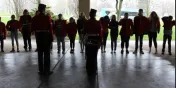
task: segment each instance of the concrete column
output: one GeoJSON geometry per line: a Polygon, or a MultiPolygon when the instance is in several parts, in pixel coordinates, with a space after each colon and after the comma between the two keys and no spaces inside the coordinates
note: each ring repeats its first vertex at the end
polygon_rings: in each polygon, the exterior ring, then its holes
{"type": "Polygon", "coordinates": [[[87,18],[89,18],[90,4],[90,0],[79,0],[79,13],[82,12],[84,12],[87,18]]]}

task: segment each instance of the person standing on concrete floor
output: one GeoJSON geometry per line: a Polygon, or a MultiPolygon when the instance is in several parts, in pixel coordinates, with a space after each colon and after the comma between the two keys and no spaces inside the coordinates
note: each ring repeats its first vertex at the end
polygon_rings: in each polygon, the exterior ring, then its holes
{"type": "Polygon", "coordinates": [[[86,51],[85,49],[86,56],[85,56],[87,61],[86,62],[86,69],[89,76],[95,75],[97,71],[97,59],[98,49],[100,48],[101,42],[101,25],[99,21],[97,21],[95,17],[96,15],[97,10],[91,9],[90,14],[89,12],[90,18],[90,19],[85,22],[85,26],[84,26],[86,38],[85,44],[86,48],[85,47],[86,51]]]}
{"type": "Polygon", "coordinates": [[[31,43],[31,23],[32,19],[30,15],[29,14],[28,10],[25,9],[23,12],[23,16],[21,16],[19,22],[20,22],[22,26],[22,30],[21,31],[23,36],[24,44],[24,48],[27,53],[28,50],[28,48],[30,52],[32,48],[31,43]]]}
{"type": "Polygon", "coordinates": [[[66,31],[66,22],[67,24],[66,20],[63,20],[62,15],[63,14],[59,14],[58,17],[59,19],[55,21],[54,32],[56,36],[57,40],[58,52],[59,55],[60,53],[60,47],[61,47],[60,43],[62,43],[62,53],[65,54],[65,38],[67,34],[66,31]]]}
{"type": "Polygon", "coordinates": [[[111,22],[109,24],[110,31],[111,41],[111,53],[113,53],[113,50],[115,54],[116,52],[117,43],[118,33],[118,22],[116,20],[116,16],[114,15],[112,15],[111,22]]]}
{"type": "Polygon", "coordinates": [[[102,53],[104,53],[106,52],[106,43],[108,35],[109,31],[108,33],[108,28],[110,20],[108,16],[104,16],[106,17],[103,17],[102,21],[101,19],[100,21],[103,28],[103,43],[102,50],[103,48],[102,53]]]}
{"type": "Polygon", "coordinates": [[[13,49],[9,52],[15,52],[15,51],[14,47],[15,49],[14,44],[14,39],[15,39],[17,47],[17,52],[20,52],[19,49],[18,34],[18,30],[22,30],[20,29],[21,27],[20,22],[17,20],[15,20],[15,15],[12,15],[11,18],[11,20],[7,22],[6,29],[7,27],[7,30],[11,32],[12,48],[13,49]]]}
{"type": "Polygon", "coordinates": [[[130,20],[128,17],[128,13],[125,13],[124,16],[124,18],[119,21],[119,25],[123,26],[122,27],[120,32],[121,38],[121,47],[122,51],[121,49],[121,54],[123,54],[124,50],[123,51],[124,45],[125,43],[126,47],[126,54],[129,54],[129,50],[128,49],[129,45],[130,35],[132,35],[133,26],[133,22],[131,18],[130,20]]]}
{"type": "Polygon", "coordinates": [[[42,75],[49,75],[53,73],[54,72],[50,71],[50,48],[52,40],[52,34],[51,21],[50,17],[46,15],[45,14],[46,5],[42,4],[39,4],[38,9],[39,13],[40,11],[39,15],[35,16],[32,20],[32,30],[35,31],[36,35],[37,46],[38,50],[38,58],[39,74],[42,75]]]}
{"type": "Polygon", "coordinates": [[[71,50],[70,53],[74,53],[75,43],[75,39],[77,32],[77,26],[73,17],[72,16],[69,20],[69,22],[66,26],[68,36],[70,40],[70,46],[71,50]]]}
{"type": "Polygon", "coordinates": [[[164,54],[165,50],[165,45],[168,38],[168,49],[169,55],[172,55],[171,50],[171,46],[172,32],[172,27],[176,24],[175,21],[172,21],[173,17],[171,16],[167,17],[163,17],[162,20],[164,24],[163,28],[164,26],[164,30],[163,43],[162,54],[164,54]]]}
{"type": "Polygon", "coordinates": [[[148,17],[147,19],[144,15],[143,17],[143,9],[139,9],[138,17],[137,15],[134,19],[134,28],[133,32],[135,35],[135,52],[134,50],[133,54],[137,54],[138,48],[138,41],[140,37],[140,54],[144,54],[143,49],[143,37],[146,31],[147,31],[148,21],[148,17]]]}
{"type": "Polygon", "coordinates": [[[148,34],[149,40],[149,53],[151,53],[152,41],[154,42],[155,50],[155,54],[157,54],[157,32],[159,35],[160,29],[160,23],[159,18],[156,12],[154,11],[152,12],[151,13],[149,19],[149,26],[148,24],[149,30],[148,34]]]}
{"type": "Polygon", "coordinates": [[[86,20],[84,13],[80,13],[80,15],[77,21],[77,26],[79,35],[79,39],[81,50],[80,54],[81,53],[85,52],[84,51],[84,46],[83,41],[85,33],[84,35],[84,31],[83,27],[84,29],[84,24],[86,20]]]}
{"type": "Polygon", "coordinates": [[[6,35],[7,32],[5,26],[5,25],[1,20],[1,16],[0,18],[0,36],[1,48],[1,52],[4,52],[4,39],[6,39],[7,33],[6,35]]]}

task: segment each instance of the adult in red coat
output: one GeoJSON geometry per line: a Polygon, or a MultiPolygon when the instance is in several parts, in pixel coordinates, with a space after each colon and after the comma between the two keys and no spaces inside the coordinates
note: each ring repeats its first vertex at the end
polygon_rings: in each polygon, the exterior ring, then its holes
{"type": "Polygon", "coordinates": [[[103,47],[102,45],[103,49],[102,47],[103,50],[101,51],[106,52],[105,48],[106,50],[106,43],[108,35],[108,31],[109,25],[110,20],[108,16],[106,16],[104,17],[100,20],[103,30],[103,47]]]}
{"type": "Polygon", "coordinates": [[[1,23],[1,16],[0,18],[0,36],[1,48],[1,52],[4,52],[4,39],[6,39],[6,34],[7,36],[6,32],[7,34],[6,30],[5,25],[2,21],[1,23]]]}
{"type": "Polygon", "coordinates": [[[32,31],[35,31],[36,35],[37,46],[38,50],[38,58],[39,74],[44,74],[48,75],[52,73],[52,71],[50,71],[50,48],[52,40],[52,35],[51,20],[49,16],[45,15],[45,11],[46,5],[42,4],[40,4],[38,8],[39,13],[40,11],[39,15],[35,16],[32,20],[32,31]]]}
{"type": "Polygon", "coordinates": [[[87,40],[85,46],[86,44],[86,68],[89,76],[90,75],[94,75],[96,73],[97,69],[97,56],[98,50],[101,44],[101,27],[100,22],[95,19],[96,14],[96,10],[92,9],[91,8],[90,15],[90,19],[86,21],[84,27],[85,33],[87,37],[87,40]]]}
{"type": "Polygon", "coordinates": [[[58,54],[60,54],[60,49],[61,45],[60,45],[62,42],[62,52],[64,55],[65,51],[65,36],[67,35],[66,30],[66,22],[67,24],[66,20],[63,20],[62,18],[62,14],[59,14],[58,17],[59,19],[55,21],[54,30],[55,36],[56,34],[57,42],[58,50],[58,54]]]}
{"type": "Polygon", "coordinates": [[[15,15],[12,15],[11,18],[11,20],[7,22],[6,29],[11,32],[12,48],[13,49],[9,52],[15,52],[14,45],[14,39],[15,39],[17,47],[17,52],[20,52],[19,49],[18,34],[18,30],[21,30],[21,26],[19,21],[17,20],[15,20],[15,15]]]}
{"type": "Polygon", "coordinates": [[[21,31],[23,36],[24,44],[24,48],[26,52],[28,51],[27,48],[28,48],[30,52],[32,48],[31,43],[31,23],[32,19],[30,15],[29,14],[28,10],[25,9],[23,12],[23,14],[20,18],[19,22],[20,22],[22,26],[22,30],[21,31]]]}
{"type": "Polygon", "coordinates": [[[148,20],[149,20],[148,30],[149,28],[148,32],[149,42],[149,54],[151,52],[152,42],[153,41],[154,42],[155,50],[155,54],[157,54],[157,33],[161,32],[160,31],[160,23],[159,18],[156,12],[154,10],[153,13],[152,11],[148,20]]]}
{"type": "Polygon", "coordinates": [[[143,9],[139,9],[139,12],[138,17],[137,15],[134,19],[134,28],[133,32],[135,35],[135,51],[132,53],[137,54],[138,46],[138,42],[140,36],[140,54],[144,54],[142,47],[143,47],[143,37],[147,30],[148,26],[148,19],[144,16],[143,15],[143,9]]]}
{"type": "Polygon", "coordinates": [[[122,51],[121,49],[121,54],[123,54],[124,50],[123,51],[124,45],[125,43],[126,47],[126,54],[130,53],[129,52],[128,50],[129,44],[130,35],[133,33],[131,33],[133,28],[133,24],[132,20],[128,18],[128,13],[125,13],[124,16],[124,18],[120,20],[119,25],[123,26],[122,27],[120,31],[121,39],[121,47],[122,51]]]}
{"type": "Polygon", "coordinates": [[[77,33],[77,26],[75,22],[74,18],[71,17],[69,20],[69,22],[66,26],[68,36],[70,40],[70,47],[71,49],[70,53],[74,53],[75,42],[75,38],[77,33]]]}

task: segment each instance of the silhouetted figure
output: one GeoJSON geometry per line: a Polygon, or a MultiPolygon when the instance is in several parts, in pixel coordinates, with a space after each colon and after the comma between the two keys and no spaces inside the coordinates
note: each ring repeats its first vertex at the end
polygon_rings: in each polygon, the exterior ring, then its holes
{"type": "Polygon", "coordinates": [[[108,35],[109,31],[108,33],[108,28],[110,20],[108,16],[106,16],[100,20],[103,30],[103,39],[102,50],[102,54],[104,52],[105,54],[106,50],[106,43],[108,35]]]}
{"type": "Polygon", "coordinates": [[[109,22],[109,27],[111,31],[110,30],[111,42],[111,53],[113,53],[113,50],[115,54],[116,52],[117,43],[118,33],[118,22],[116,20],[116,16],[114,15],[112,15],[112,18],[110,24],[109,22]]]}
{"type": "MultiPolygon", "coordinates": [[[[40,12],[39,11],[36,11],[34,18],[36,16],[39,15],[40,12]]],[[[36,50],[35,50],[36,53],[39,50],[36,48],[36,50]]],[[[35,33],[35,37],[36,37],[36,33],[35,33]]],[[[37,43],[37,42],[36,42],[37,43]]],[[[37,45],[37,44],[36,44],[37,45]]]]}
{"type": "Polygon", "coordinates": [[[18,34],[18,29],[19,31],[21,26],[19,21],[15,20],[15,15],[12,15],[11,18],[11,20],[7,22],[6,29],[7,27],[7,30],[11,32],[12,48],[13,49],[9,52],[15,52],[15,51],[14,47],[15,49],[14,44],[14,39],[15,39],[17,47],[17,52],[20,52],[19,49],[18,34]]]}
{"type": "Polygon", "coordinates": [[[6,39],[7,33],[6,35],[7,32],[5,26],[5,25],[1,20],[1,16],[0,18],[0,36],[1,48],[1,52],[4,52],[4,39],[6,39]]]}
{"type": "Polygon", "coordinates": [[[46,5],[42,4],[39,4],[38,11],[40,12],[39,15],[35,16],[32,20],[32,28],[34,32],[35,30],[36,36],[37,45],[38,53],[38,58],[39,74],[43,75],[42,74],[48,75],[52,74],[52,71],[50,71],[50,48],[52,40],[52,35],[51,20],[49,16],[45,15],[45,11],[46,5]]]}
{"type": "Polygon", "coordinates": [[[128,13],[125,13],[124,16],[124,18],[119,21],[119,25],[123,26],[122,27],[120,32],[121,38],[121,50],[122,48],[121,53],[122,55],[124,51],[124,44],[126,48],[126,54],[129,54],[129,50],[128,49],[129,45],[130,35],[132,35],[133,24],[132,19],[129,19],[128,17],[128,13]]]}
{"type": "Polygon", "coordinates": [[[92,8],[90,12],[89,16],[90,14],[90,18],[87,22],[86,20],[84,28],[85,29],[86,39],[85,43],[86,49],[86,67],[88,74],[88,75],[92,75],[96,73],[97,69],[97,57],[98,49],[100,48],[101,42],[101,27],[100,22],[99,22],[95,19],[96,13],[97,11],[93,9],[92,8]]]}
{"type": "Polygon", "coordinates": [[[140,54],[144,54],[143,49],[143,37],[145,33],[147,30],[148,19],[144,16],[143,15],[143,10],[141,9],[139,9],[139,12],[138,17],[137,15],[134,19],[134,28],[133,32],[135,35],[135,51],[132,53],[137,54],[138,48],[138,41],[140,37],[140,54]]]}
{"type": "Polygon", "coordinates": [[[149,54],[151,52],[152,42],[153,41],[154,42],[155,50],[155,54],[157,54],[157,33],[161,32],[160,31],[160,23],[159,18],[155,11],[151,12],[149,19],[149,30],[148,34],[149,40],[149,54]]]}
{"type": "Polygon", "coordinates": [[[31,23],[32,19],[30,15],[29,14],[28,10],[25,9],[23,12],[23,14],[20,18],[20,20],[19,20],[22,26],[22,30],[21,31],[23,36],[24,44],[24,48],[27,53],[28,50],[28,48],[30,52],[32,48],[31,43],[31,23]]]}
{"type": "Polygon", "coordinates": [[[81,13],[77,21],[77,25],[79,36],[79,40],[81,49],[81,53],[85,52],[84,51],[84,46],[83,42],[85,34],[84,31],[84,24],[86,20],[84,13],[81,13]]]}
{"type": "Polygon", "coordinates": [[[70,49],[71,47],[70,53],[74,53],[75,43],[75,39],[77,32],[77,26],[75,22],[74,18],[71,17],[69,20],[69,23],[66,25],[67,29],[68,36],[70,40],[70,49]]]}
{"type": "Polygon", "coordinates": [[[168,49],[169,55],[172,55],[171,50],[171,46],[172,32],[172,28],[175,24],[175,21],[172,21],[173,17],[171,16],[167,17],[163,17],[162,20],[164,22],[164,26],[162,27],[164,27],[164,31],[163,42],[162,54],[164,54],[165,50],[165,46],[167,39],[168,41],[168,49]]]}
{"type": "Polygon", "coordinates": [[[62,14],[59,14],[58,17],[59,19],[55,21],[55,24],[54,29],[57,40],[58,52],[58,54],[60,54],[60,50],[61,44],[59,43],[62,43],[62,52],[64,55],[65,51],[65,44],[66,30],[66,20],[63,20],[62,18],[62,14]]]}

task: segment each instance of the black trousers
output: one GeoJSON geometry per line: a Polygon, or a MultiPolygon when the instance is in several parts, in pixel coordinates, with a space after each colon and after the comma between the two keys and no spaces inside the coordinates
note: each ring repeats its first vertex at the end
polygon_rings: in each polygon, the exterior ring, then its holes
{"type": "Polygon", "coordinates": [[[86,61],[87,59],[86,63],[86,67],[88,74],[95,73],[97,70],[97,59],[98,47],[89,45],[86,45],[85,54],[86,52],[86,61]]]}
{"type": "Polygon", "coordinates": [[[36,39],[37,43],[38,55],[38,61],[39,71],[42,72],[49,72],[50,70],[50,48],[51,44],[52,40],[51,42],[51,37],[49,32],[36,32],[36,39]]]}
{"type": "Polygon", "coordinates": [[[115,34],[111,33],[111,50],[116,50],[117,44],[117,42],[118,34],[115,34]]]}
{"type": "Polygon", "coordinates": [[[149,41],[149,46],[151,49],[152,45],[152,40],[154,43],[155,48],[157,48],[157,32],[150,32],[148,33],[149,41]]]}
{"type": "Polygon", "coordinates": [[[163,45],[162,52],[165,52],[165,47],[167,39],[168,41],[168,52],[171,52],[171,42],[172,36],[168,35],[164,35],[163,38],[163,45]]]}
{"type": "Polygon", "coordinates": [[[70,43],[70,48],[73,49],[75,48],[75,36],[73,35],[69,35],[70,43]]]}
{"type": "MultiPolygon", "coordinates": [[[[24,43],[24,49],[28,49],[26,48],[32,49],[31,42],[31,34],[29,32],[25,31],[22,32],[24,43]]],[[[24,28],[23,30],[25,30],[24,28]]]]}
{"type": "Polygon", "coordinates": [[[138,41],[140,37],[140,51],[144,50],[142,49],[143,45],[143,34],[141,35],[135,35],[135,49],[137,52],[138,48],[138,41]]]}
{"type": "Polygon", "coordinates": [[[106,46],[107,36],[108,38],[108,33],[109,32],[103,34],[103,48],[105,51],[106,46]]]}
{"type": "Polygon", "coordinates": [[[121,35],[121,47],[123,50],[124,46],[125,44],[126,46],[126,48],[128,51],[129,43],[130,36],[125,36],[121,35]]]}

